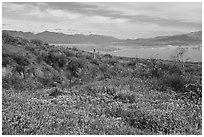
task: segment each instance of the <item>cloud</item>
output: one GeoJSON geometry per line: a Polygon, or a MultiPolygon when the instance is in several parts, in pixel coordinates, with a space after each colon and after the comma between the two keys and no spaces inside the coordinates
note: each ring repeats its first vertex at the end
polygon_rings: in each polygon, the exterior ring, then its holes
{"type": "Polygon", "coordinates": [[[68,12],[69,11],[57,9],[56,11],[56,9],[52,9],[48,8],[47,10],[46,8],[46,14],[47,12],[50,16],[61,17],[62,18],[75,19],[81,16],[80,14],[68,12]]]}
{"type": "Polygon", "coordinates": [[[8,3],[4,2],[2,5],[3,11],[6,10],[12,12],[22,12],[26,10],[27,6],[27,4],[23,4],[22,6],[22,4],[8,3]]]}
{"type": "Polygon", "coordinates": [[[9,28],[26,30],[41,31],[45,29],[52,31],[57,31],[54,29],[58,28],[62,29],[61,32],[68,32],[69,29],[76,30],[78,31],[69,31],[72,32],[77,32],[88,33],[89,31],[100,34],[105,35],[112,35],[116,37],[123,38],[151,37],[161,35],[165,35],[176,34],[199,30],[202,28],[202,3],[160,3],[156,2],[152,3],[151,2],[139,3],[138,2],[132,3],[125,2],[92,3],[88,2],[82,3],[76,3],[70,2],[66,3],[62,2],[56,3],[5,3],[5,1],[2,5],[3,9],[3,24],[12,24],[9,26],[3,25],[3,28],[9,28]],[[43,23],[44,27],[40,27],[43,23]]]}
{"type": "Polygon", "coordinates": [[[129,19],[129,21],[134,22],[139,22],[144,23],[146,22],[160,25],[165,26],[170,26],[187,27],[191,26],[196,28],[201,27],[202,17],[201,19],[202,11],[201,3],[82,3],[84,4],[95,5],[97,8],[91,10],[96,11],[93,13],[99,13],[100,15],[112,18],[120,18],[129,19]]]}

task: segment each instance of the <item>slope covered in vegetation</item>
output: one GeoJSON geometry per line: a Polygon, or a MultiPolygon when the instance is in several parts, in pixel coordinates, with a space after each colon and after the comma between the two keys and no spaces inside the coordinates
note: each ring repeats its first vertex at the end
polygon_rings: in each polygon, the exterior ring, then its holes
{"type": "Polygon", "coordinates": [[[2,40],[2,89],[2,131],[3,135],[20,134],[104,134],[110,135],[125,134],[198,134],[202,134],[202,67],[201,63],[189,63],[151,59],[145,59],[118,57],[106,54],[106,55],[95,54],[64,47],[56,47],[35,39],[30,41],[3,33],[2,40]]]}

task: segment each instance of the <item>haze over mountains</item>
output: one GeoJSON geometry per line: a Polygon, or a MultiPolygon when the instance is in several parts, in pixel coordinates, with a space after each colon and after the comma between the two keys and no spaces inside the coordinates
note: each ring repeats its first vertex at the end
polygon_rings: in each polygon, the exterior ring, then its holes
{"type": "Polygon", "coordinates": [[[129,39],[123,40],[119,39],[109,36],[90,34],[92,35],[85,35],[81,34],[69,35],[61,33],[52,32],[46,31],[39,33],[36,34],[29,32],[16,31],[4,30],[4,31],[13,36],[17,36],[25,38],[29,40],[32,39],[37,39],[53,44],[105,44],[103,43],[108,44],[110,43],[114,45],[129,46],[163,46],[167,45],[178,46],[202,45],[202,31],[193,32],[186,34],[177,35],[169,36],[161,36],[153,38],[148,38],[142,39],[144,38],[134,39],[129,39]]]}
{"type": "Polygon", "coordinates": [[[44,31],[40,33],[35,34],[30,32],[14,31],[8,31],[6,30],[8,34],[12,35],[13,36],[19,36],[28,39],[28,40],[33,39],[37,39],[53,44],[95,44],[111,42],[119,41],[119,39],[110,36],[96,35],[92,34],[88,35],[79,34],[69,35],[61,33],[52,32],[46,31],[44,31]]]}
{"type": "Polygon", "coordinates": [[[201,45],[202,43],[202,31],[196,31],[198,32],[193,32],[186,34],[177,35],[169,36],[161,36],[153,38],[149,38],[143,39],[142,38],[136,39],[130,39],[124,40],[117,44],[125,45],[142,46],[162,46],[166,45],[179,46],[201,45]]]}

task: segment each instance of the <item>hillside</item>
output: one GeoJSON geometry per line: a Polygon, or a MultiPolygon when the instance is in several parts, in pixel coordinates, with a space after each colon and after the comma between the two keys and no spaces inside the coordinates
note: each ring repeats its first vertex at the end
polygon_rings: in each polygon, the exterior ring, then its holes
{"type": "Polygon", "coordinates": [[[73,35],[69,35],[61,33],[52,32],[46,31],[39,33],[35,34],[30,32],[14,31],[12,31],[4,30],[5,33],[7,33],[12,36],[18,36],[29,40],[32,39],[38,39],[49,43],[56,44],[92,44],[90,43],[95,44],[106,43],[118,41],[120,39],[117,39],[113,37],[109,36],[97,35],[92,34],[88,35],[78,34],[73,35]]]}
{"type": "Polygon", "coordinates": [[[115,44],[124,45],[141,46],[163,46],[167,45],[178,46],[184,46],[201,45],[202,43],[202,31],[197,31],[199,32],[193,32],[186,34],[179,35],[167,36],[159,36],[159,37],[143,39],[144,38],[135,39],[131,39],[123,40],[115,44]]]}
{"type": "Polygon", "coordinates": [[[152,59],[145,59],[121,57],[112,56],[108,54],[103,55],[96,53],[92,53],[81,51],[75,48],[68,48],[57,46],[52,46],[45,42],[38,40],[33,40],[29,41],[20,37],[12,37],[3,31],[2,40],[2,134],[5,135],[162,135],[176,135],[202,135],[202,63],[167,61],[152,59]]]}

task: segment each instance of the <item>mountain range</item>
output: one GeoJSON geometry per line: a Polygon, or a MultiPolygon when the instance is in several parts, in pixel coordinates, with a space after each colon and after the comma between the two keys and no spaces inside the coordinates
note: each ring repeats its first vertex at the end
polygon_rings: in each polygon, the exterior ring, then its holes
{"type": "Polygon", "coordinates": [[[202,43],[202,31],[196,31],[198,32],[193,32],[185,34],[169,36],[160,36],[153,38],[147,38],[131,39],[123,40],[117,43],[119,45],[124,45],[141,46],[162,46],[166,45],[179,46],[184,46],[197,45],[201,45],[202,43]]]}
{"type": "Polygon", "coordinates": [[[51,44],[94,44],[107,43],[112,42],[119,41],[119,39],[109,36],[98,35],[90,34],[91,35],[77,34],[71,35],[62,33],[58,33],[54,32],[44,31],[40,33],[35,34],[30,32],[14,31],[3,30],[6,31],[9,35],[13,36],[17,36],[22,37],[29,40],[32,39],[38,39],[51,44]]]}
{"type": "Polygon", "coordinates": [[[98,35],[92,34],[88,35],[80,34],[76,34],[72,35],[68,34],[60,33],[45,31],[36,34],[29,32],[15,31],[5,30],[3,30],[9,34],[9,35],[22,37],[28,39],[28,40],[33,39],[38,39],[47,42],[51,44],[102,44],[109,45],[107,44],[122,46],[135,46],[133,47],[140,46],[166,46],[164,45],[180,46],[201,45],[202,43],[202,31],[198,31],[185,34],[176,35],[168,36],[160,36],[152,38],[147,38],[129,39],[123,40],[110,36],[98,35]]]}

